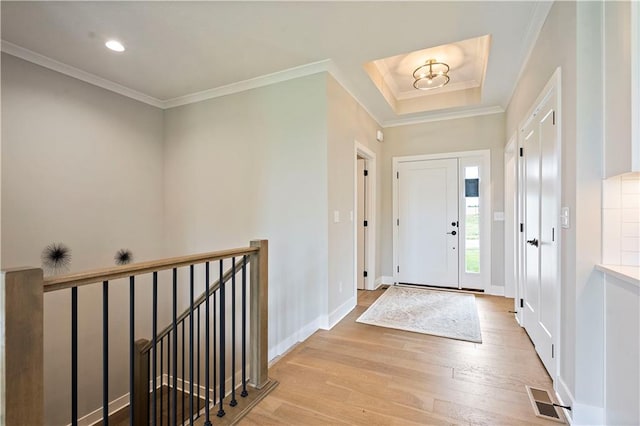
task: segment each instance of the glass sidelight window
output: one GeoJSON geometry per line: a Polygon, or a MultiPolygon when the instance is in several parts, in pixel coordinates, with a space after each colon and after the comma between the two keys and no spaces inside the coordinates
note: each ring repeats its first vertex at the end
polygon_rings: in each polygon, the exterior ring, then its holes
{"type": "Polygon", "coordinates": [[[464,209],[465,247],[464,257],[465,261],[465,271],[468,273],[480,273],[480,201],[479,166],[468,166],[464,168],[464,209]]]}

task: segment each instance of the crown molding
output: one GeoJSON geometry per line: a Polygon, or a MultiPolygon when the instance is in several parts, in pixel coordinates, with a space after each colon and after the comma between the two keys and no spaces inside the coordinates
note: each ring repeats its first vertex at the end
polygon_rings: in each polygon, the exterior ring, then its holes
{"type": "Polygon", "coordinates": [[[383,127],[379,118],[375,115],[366,107],[365,103],[360,100],[354,93],[348,81],[332,60],[329,60],[327,71],[343,88],[369,115],[378,125],[379,127],[383,127]]]}
{"type": "Polygon", "coordinates": [[[170,99],[163,102],[163,108],[167,109],[228,95],[245,91],[293,79],[328,71],[331,60],[324,60],[288,69],[238,82],[170,99]]]}
{"type": "Polygon", "coordinates": [[[406,118],[383,122],[355,95],[350,83],[332,60],[328,59],[261,76],[219,87],[166,100],[161,100],[93,74],[55,60],[4,40],[1,40],[1,51],[11,55],[102,88],[161,109],[166,109],[198,102],[241,92],[323,72],[330,74],[369,115],[381,128],[391,127],[491,114],[501,113],[505,110],[498,106],[480,108],[469,110],[438,113],[427,113],[419,117],[406,118]]]}
{"type": "Polygon", "coordinates": [[[119,94],[136,100],[158,108],[164,108],[164,102],[153,97],[93,74],[55,60],[22,47],[6,41],[2,39],[1,44],[1,51],[8,54],[30,62],[88,83],[119,94]]]}
{"type": "Polygon", "coordinates": [[[468,110],[444,112],[440,113],[429,113],[422,116],[388,121],[382,123],[382,126],[385,128],[416,124],[455,119],[494,114],[503,113],[504,109],[499,106],[490,106],[488,107],[482,107],[468,110]]]}
{"type": "Polygon", "coordinates": [[[523,51],[526,52],[521,63],[519,71],[512,87],[509,93],[506,104],[508,109],[518,84],[529,61],[544,24],[546,20],[554,1],[539,1],[535,3],[533,12],[524,38],[523,39],[523,51]]]}

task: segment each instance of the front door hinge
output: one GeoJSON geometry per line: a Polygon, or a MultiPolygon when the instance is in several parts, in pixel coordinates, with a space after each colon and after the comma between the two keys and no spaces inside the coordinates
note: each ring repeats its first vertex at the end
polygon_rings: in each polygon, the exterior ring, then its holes
{"type": "Polygon", "coordinates": [[[366,270],[363,272],[363,276],[366,278],[368,275],[367,271],[366,270]]]}
{"type": "Polygon", "coordinates": [[[366,220],[364,220],[364,227],[367,227],[368,225],[368,221],[366,220]]]}
{"type": "Polygon", "coordinates": [[[556,114],[554,110],[552,113],[552,124],[555,125],[556,123],[556,114]]]}
{"type": "Polygon", "coordinates": [[[368,176],[368,170],[365,169],[364,172],[364,176],[368,176]]]}
{"type": "Polygon", "coordinates": [[[522,298],[520,300],[520,307],[523,308],[524,306],[524,302],[522,298]]]}
{"type": "Polygon", "coordinates": [[[397,271],[399,274],[399,266],[397,266],[397,271]]]}
{"type": "Polygon", "coordinates": [[[399,219],[397,219],[397,226],[399,226],[399,219]]]}
{"type": "Polygon", "coordinates": [[[397,179],[399,179],[399,172],[397,172],[397,179]]]}
{"type": "Polygon", "coordinates": [[[552,343],[551,349],[552,355],[551,353],[553,359],[554,357],[554,346],[552,343]]]}
{"type": "Polygon", "coordinates": [[[524,224],[522,223],[520,223],[520,232],[523,233],[524,231],[524,224]]]}
{"type": "Polygon", "coordinates": [[[523,149],[521,146],[519,149],[519,156],[522,157],[523,157],[523,149]]]}

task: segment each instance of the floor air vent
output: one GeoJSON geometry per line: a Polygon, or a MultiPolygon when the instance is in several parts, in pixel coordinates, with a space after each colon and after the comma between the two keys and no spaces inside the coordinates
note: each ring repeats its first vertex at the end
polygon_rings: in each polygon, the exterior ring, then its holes
{"type": "Polygon", "coordinates": [[[561,423],[566,423],[564,416],[560,408],[553,405],[553,402],[549,394],[546,390],[539,389],[528,386],[525,386],[533,407],[534,412],[536,416],[561,423]]]}

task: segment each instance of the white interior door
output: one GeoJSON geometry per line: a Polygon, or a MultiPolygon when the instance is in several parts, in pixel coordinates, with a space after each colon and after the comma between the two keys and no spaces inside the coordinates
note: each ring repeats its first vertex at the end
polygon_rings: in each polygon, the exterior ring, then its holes
{"type": "Polygon", "coordinates": [[[557,298],[559,282],[557,263],[558,238],[557,231],[557,219],[559,211],[557,204],[557,190],[558,174],[556,152],[557,138],[556,119],[556,97],[554,91],[542,103],[522,130],[525,168],[524,185],[525,196],[524,227],[526,243],[524,250],[525,271],[524,294],[524,326],[532,340],[539,356],[551,376],[555,377],[554,342],[557,319],[557,298]]]}
{"type": "Polygon", "coordinates": [[[398,165],[398,216],[397,221],[398,233],[397,282],[459,288],[458,250],[458,159],[440,159],[420,161],[403,162],[398,165]]]}
{"type": "Polygon", "coordinates": [[[364,225],[366,218],[366,178],[365,174],[366,166],[366,160],[358,157],[357,164],[357,221],[357,263],[358,267],[357,272],[357,289],[365,289],[365,279],[364,272],[366,269],[366,233],[367,229],[364,225]]]}

